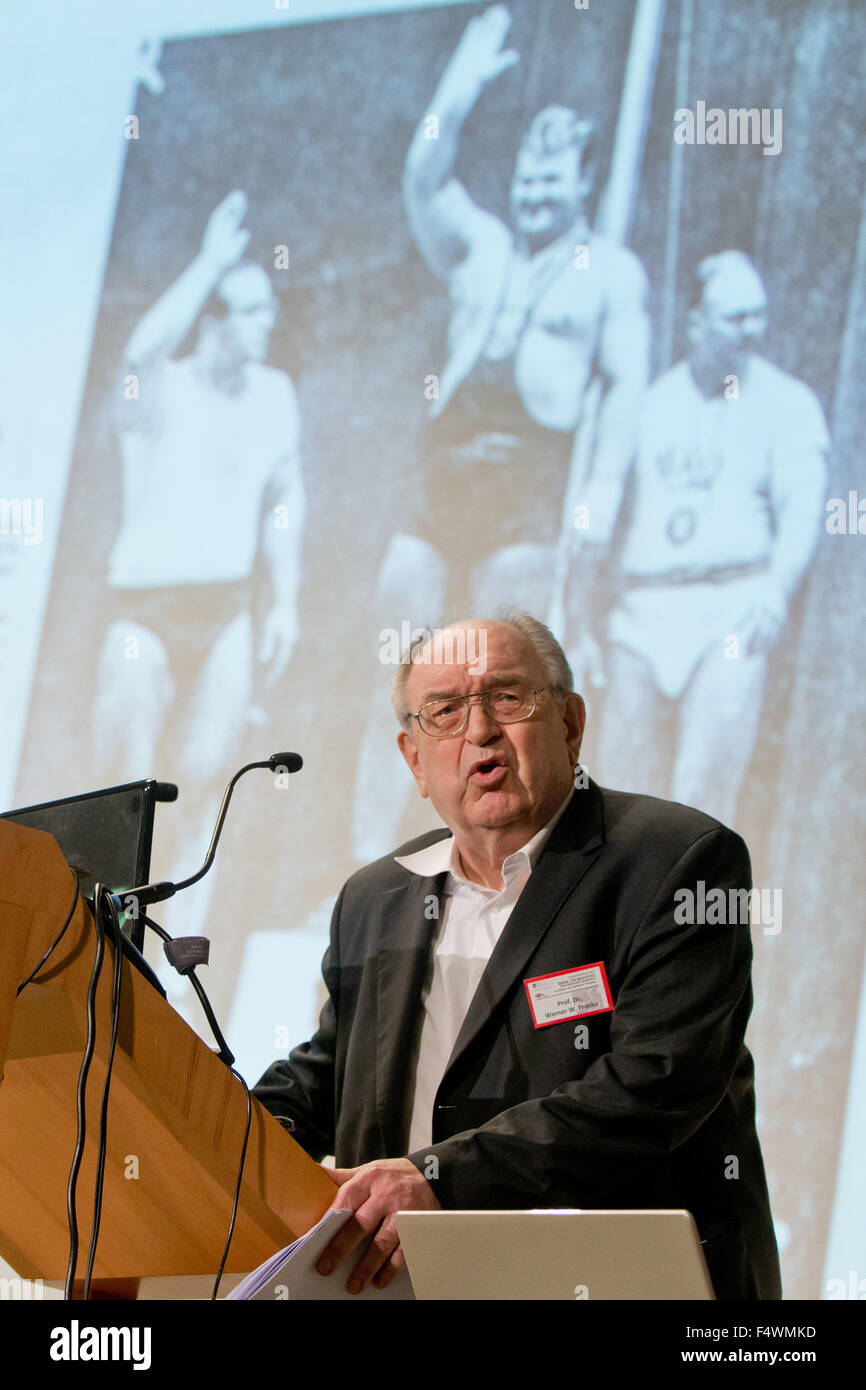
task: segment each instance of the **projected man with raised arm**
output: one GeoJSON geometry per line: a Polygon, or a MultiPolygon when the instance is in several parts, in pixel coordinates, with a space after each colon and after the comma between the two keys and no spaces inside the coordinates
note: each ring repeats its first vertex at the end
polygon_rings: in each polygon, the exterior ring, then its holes
{"type": "MultiPolygon", "coordinates": [[[[510,186],[510,226],[477,205],[454,173],[462,128],[486,87],[520,60],[516,51],[502,48],[511,22],[507,8],[498,4],[470,22],[415,133],[404,169],[404,197],[413,237],[432,272],[447,283],[451,305],[447,358],[431,406],[430,450],[419,484],[411,532],[392,536],[379,572],[378,595],[382,628],[406,617],[419,625],[438,613],[470,604],[484,609],[506,598],[544,612],[551,600],[554,548],[559,535],[575,440],[593,381],[602,387],[592,457],[592,526],[595,539],[608,540],[634,443],[633,430],[647,375],[649,334],[644,271],[633,253],[590,230],[584,207],[593,182],[588,155],[593,124],[566,107],[551,106],[538,113],[520,144],[510,186]]],[[[356,853],[359,859],[382,851],[397,830],[402,802],[396,764],[387,787],[381,777],[390,739],[385,713],[372,713],[362,748],[357,790],[356,853]],[[359,828],[373,823],[382,829],[375,839],[359,828]],[[376,814],[369,815],[370,797],[376,797],[376,814]]]]}
{"type": "Polygon", "coordinates": [[[112,615],[101,651],[94,717],[95,757],[114,776],[151,774],[158,745],[162,770],[180,784],[182,798],[195,801],[195,813],[186,813],[177,866],[183,876],[200,857],[212,826],[214,799],[237,753],[247,718],[256,659],[267,666],[266,679],[273,683],[285,668],[298,635],[297,604],[305,501],[298,452],[298,412],[294,389],[286,373],[264,364],[277,309],[269,278],[261,267],[242,259],[251,232],[242,226],[248,205],[244,194],[235,190],[210,215],[199,254],[136,326],[125,349],[117,424],[122,460],[122,523],[109,559],[108,582],[112,615]],[[260,631],[253,632],[254,572],[261,547],[267,566],[266,616],[260,631]],[[189,356],[174,355],[198,321],[197,341],[189,356]]]}

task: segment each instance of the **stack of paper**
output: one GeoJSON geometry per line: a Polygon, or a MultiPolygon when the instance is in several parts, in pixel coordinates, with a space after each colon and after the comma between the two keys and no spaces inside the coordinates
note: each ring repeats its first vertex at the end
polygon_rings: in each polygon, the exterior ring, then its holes
{"type": "Polygon", "coordinates": [[[274,1255],[250,1274],[226,1296],[228,1300],[291,1300],[295,1301],[368,1299],[389,1300],[414,1300],[414,1294],[408,1271],[404,1272],[384,1291],[368,1285],[361,1294],[349,1294],[346,1285],[353,1269],[361,1255],[363,1247],[359,1247],[330,1276],[323,1276],[315,1269],[318,1259],[352,1213],[335,1209],[329,1212],[303,1236],[274,1255]]]}

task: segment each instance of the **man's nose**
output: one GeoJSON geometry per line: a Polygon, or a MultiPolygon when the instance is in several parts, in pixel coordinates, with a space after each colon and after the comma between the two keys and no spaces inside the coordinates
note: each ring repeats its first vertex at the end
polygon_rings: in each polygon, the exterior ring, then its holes
{"type": "Polygon", "coordinates": [[[500,726],[496,719],[487,711],[480,696],[471,698],[469,706],[469,716],[465,732],[471,741],[477,744],[488,741],[492,736],[499,736],[500,726]]]}

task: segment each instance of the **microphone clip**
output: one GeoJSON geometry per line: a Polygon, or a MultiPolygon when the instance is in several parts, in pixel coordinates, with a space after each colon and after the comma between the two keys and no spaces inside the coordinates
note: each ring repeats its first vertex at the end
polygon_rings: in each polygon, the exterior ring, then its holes
{"type": "Polygon", "coordinates": [[[163,943],[163,950],[170,964],[182,975],[186,975],[197,966],[209,964],[209,939],[201,936],[190,936],[168,940],[163,943]]]}

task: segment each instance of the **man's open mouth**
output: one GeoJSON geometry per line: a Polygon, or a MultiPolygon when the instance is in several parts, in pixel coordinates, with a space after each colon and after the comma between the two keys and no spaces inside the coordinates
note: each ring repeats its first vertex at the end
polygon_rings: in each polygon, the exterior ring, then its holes
{"type": "Polygon", "coordinates": [[[500,758],[493,758],[475,763],[470,773],[469,780],[478,785],[487,786],[499,785],[504,779],[508,772],[508,765],[500,758]]]}

